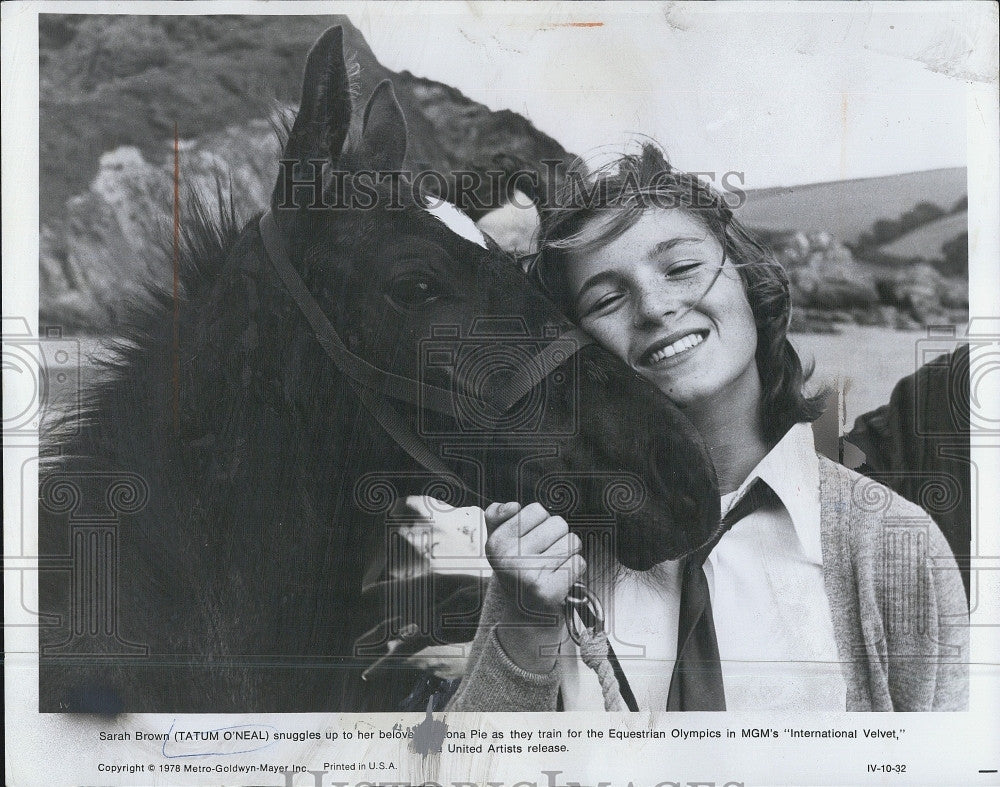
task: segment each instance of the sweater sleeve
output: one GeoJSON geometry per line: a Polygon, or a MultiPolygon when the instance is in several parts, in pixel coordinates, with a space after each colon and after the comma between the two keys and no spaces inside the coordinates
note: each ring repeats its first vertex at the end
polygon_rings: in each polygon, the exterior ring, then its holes
{"type": "Polygon", "coordinates": [[[921,711],[966,709],[968,701],[969,643],[968,612],[964,588],[952,551],[935,522],[922,508],[906,500],[881,484],[820,457],[824,571],[838,645],[848,685],[848,711],[921,711]]]}
{"type": "Polygon", "coordinates": [[[464,712],[505,711],[554,711],[556,707],[560,676],[558,661],[549,673],[542,674],[530,672],[520,667],[507,655],[497,637],[497,627],[513,617],[512,603],[495,580],[491,578],[486,594],[476,636],[471,647],[467,668],[458,690],[447,706],[447,710],[464,712]]]}
{"type": "Polygon", "coordinates": [[[894,709],[904,711],[960,711],[968,708],[969,652],[969,620],[964,586],[950,547],[937,525],[923,509],[890,492],[893,502],[884,523],[882,559],[888,572],[881,596],[886,619],[888,681],[894,709]]]}

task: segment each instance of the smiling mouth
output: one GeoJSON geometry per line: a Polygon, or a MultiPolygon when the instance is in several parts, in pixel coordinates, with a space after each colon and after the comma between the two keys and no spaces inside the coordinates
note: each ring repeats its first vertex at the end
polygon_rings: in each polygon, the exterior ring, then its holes
{"type": "Polygon", "coordinates": [[[639,359],[639,363],[644,366],[652,366],[668,359],[685,353],[701,344],[707,336],[708,332],[703,330],[690,332],[671,342],[664,340],[655,343],[648,348],[639,359]]]}

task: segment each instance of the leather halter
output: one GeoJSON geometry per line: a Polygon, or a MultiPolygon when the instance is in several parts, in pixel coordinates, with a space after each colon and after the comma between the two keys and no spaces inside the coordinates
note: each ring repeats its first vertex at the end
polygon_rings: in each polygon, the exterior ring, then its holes
{"type": "MultiPolygon", "coordinates": [[[[455,417],[459,403],[476,404],[466,395],[401,376],[374,366],[348,349],[292,264],[285,239],[271,211],[267,209],[262,216],[258,226],[266,257],[290,296],[310,325],[317,341],[338,369],[351,380],[362,402],[385,430],[412,458],[429,471],[450,476],[455,475],[386,400],[393,399],[455,417]]],[[[505,389],[486,402],[501,415],[507,411],[573,354],[594,341],[591,337],[575,327],[544,347],[520,367],[505,389]]]]}

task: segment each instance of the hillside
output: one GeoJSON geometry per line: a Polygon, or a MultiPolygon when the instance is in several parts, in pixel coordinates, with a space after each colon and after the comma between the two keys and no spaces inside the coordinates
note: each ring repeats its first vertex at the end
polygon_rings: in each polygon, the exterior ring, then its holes
{"type": "Polygon", "coordinates": [[[943,260],[945,256],[943,248],[947,243],[968,232],[968,214],[966,210],[945,216],[919,227],[894,241],[879,247],[880,254],[887,258],[902,261],[920,259],[943,260]]]}
{"type": "Polygon", "coordinates": [[[182,140],[268,116],[278,106],[296,104],[304,59],[317,34],[333,24],[345,29],[345,52],[355,65],[357,95],[367,97],[381,80],[391,79],[411,129],[410,166],[435,167],[443,171],[500,153],[535,160],[567,157],[566,151],[554,140],[533,128],[523,117],[507,111],[494,113],[452,88],[405,72],[397,74],[383,67],[362,36],[346,16],[170,16],[77,16],[43,14],[40,18],[40,123],[41,204],[43,223],[57,216],[68,198],[85,190],[96,174],[100,155],[123,146],[135,146],[148,159],[162,156],[163,142],[173,137],[175,123],[182,140]]]}
{"type": "Polygon", "coordinates": [[[746,204],[737,211],[739,218],[754,228],[776,231],[793,229],[803,232],[828,232],[847,245],[853,245],[862,233],[868,231],[877,219],[895,219],[922,201],[930,201],[944,207],[951,206],[967,193],[967,173],[965,168],[948,168],[895,175],[748,191],[746,204]]]}
{"type": "Polygon", "coordinates": [[[909,329],[924,324],[962,322],[967,319],[968,297],[967,239],[967,211],[960,208],[966,193],[966,169],[954,168],[747,192],[747,202],[737,213],[746,224],[757,230],[788,271],[796,307],[792,326],[801,331],[828,331],[847,323],[886,325],[909,329]],[[878,246],[873,238],[892,238],[878,246]]]}

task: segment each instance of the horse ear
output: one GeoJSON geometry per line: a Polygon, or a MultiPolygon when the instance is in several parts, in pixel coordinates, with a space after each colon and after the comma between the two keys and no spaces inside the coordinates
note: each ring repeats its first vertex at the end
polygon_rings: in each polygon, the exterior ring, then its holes
{"type": "Polygon", "coordinates": [[[349,129],[351,113],[351,102],[348,76],[343,53],[343,32],[341,26],[334,26],[324,32],[308,54],[304,71],[300,106],[283,152],[284,158],[300,161],[322,158],[338,159],[349,129]]]}
{"type": "Polygon", "coordinates": [[[361,153],[365,162],[377,171],[396,171],[402,168],[407,146],[407,129],[404,115],[395,96],[391,82],[385,79],[377,86],[364,112],[361,146],[361,153]]]}

